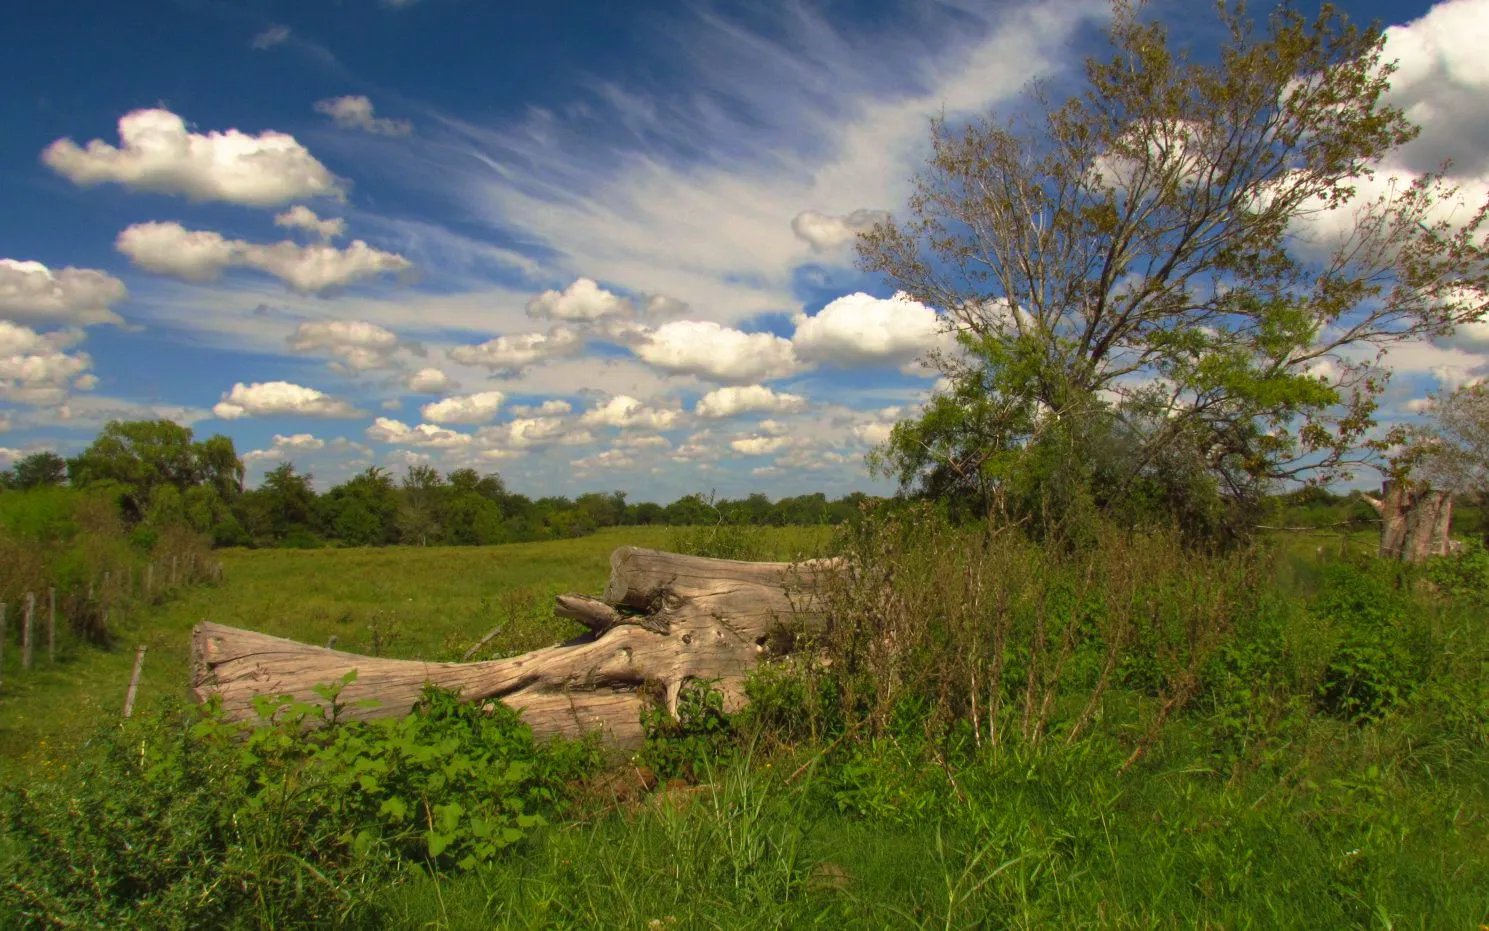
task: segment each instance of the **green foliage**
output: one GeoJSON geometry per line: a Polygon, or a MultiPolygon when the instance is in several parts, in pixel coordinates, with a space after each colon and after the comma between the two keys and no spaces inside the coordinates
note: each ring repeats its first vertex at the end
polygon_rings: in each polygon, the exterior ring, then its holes
{"type": "Polygon", "coordinates": [[[1400,586],[1404,581],[1385,566],[1359,567],[1344,565],[1333,567],[1326,577],[1323,589],[1309,607],[1316,617],[1334,629],[1339,640],[1318,687],[1321,710],[1354,722],[1381,717],[1407,698],[1419,675],[1408,640],[1410,633],[1405,619],[1411,607],[1400,586]]]}
{"type": "Polygon", "coordinates": [[[242,482],[243,466],[230,439],[220,435],[196,443],[191,429],[164,419],[153,421],[110,421],[85,451],[66,463],[70,482],[77,487],[114,482],[121,490],[125,517],[131,521],[144,518],[158,489],[169,487],[182,494],[192,487],[206,485],[224,502],[236,494],[242,482]]]}
{"type": "Polygon", "coordinates": [[[164,707],[157,715],[100,731],[79,763],[58,782],[6,790],[4,835],[14,854],[15,878],[0,890],[0,905],[14,915],[101,924],[160,927],[358,925],[372,918],[371,891],[399,879],[415,864],[433,870],[467,870],[491,861],[557,810],[565,783],[593,769],[594,747],[581,744],[536,745],[513,711],[461,703],[452,694],[430,689],[413,713],[400,719],[364,724],[340,723],[338,697],[347,680],[318,689],[327,706],[266,698],[259,703],[264,722],[251,726],[228,723],[212,708],[164,707]]]}
{"type": "Polygon", "coordinates": [[[646,740],[637,758],[663,780],[678,778],[697,781],[730,754],[735,733],[732,721],[723,711],[723,695],[710,683],[689,679],[680,690],[677,703],[677,718],[673,717],[663,702],[655,701],[642,712],[646,740]]]}
{"type": "Polygon", "coordinates": [[[1431,559],[1426,566],[1426,578],[1452,600],[1489,608],[1489,549],[1481,543],[1466,544],[1460,553],[1431,559]]]}

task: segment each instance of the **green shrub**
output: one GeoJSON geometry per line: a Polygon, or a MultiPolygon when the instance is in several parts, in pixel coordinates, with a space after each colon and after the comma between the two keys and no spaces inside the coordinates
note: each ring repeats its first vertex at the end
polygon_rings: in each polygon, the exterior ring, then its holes
{"type": "Polygon", "coordinates": [[[1451,600],[1460,601],[1480,607],[1489,607],[1489,550],[1479,543],[1466,544],[1463,551],[1457,554],[1429,560],[1426,567],[1426,578],[1451,600]]]}
{"type": "Polygon", "coordinates": [[[1309,607],[1313,614],[1333,627],[1338,641],[1317,688],[1320,710],[1352,722],[1379,719],[1408,697],[1421,674],[1410,647],[1411,632],[1406,621],[1412,608],[1404,588],[1406,581],[1392,566],[1346,564],[1333,567],[1325,574],[1324,585],[1309,607]]]}
{"type": "Polygon", "coordinates": [[[723,695],[710,683],[690,679],[679,691],[675,720],[663,702],[651,702],[642,714],[647,739],[637,757],[662,780],[677,778],[696,781],[731,752],[735,732],[731,719],[723,712],[723,695]]]}
{"type": "Polygon", "coordinates": [[[565,784],[588,773],[598,762],[594,744],[536,744],[516,713],[498,704],[485,709],[430,688],[411,715],[368,723],[337,723],[339,685],[320,689],[332,706],[329,716],[321,706],[266,698],[258,704],[265,721],[252,727],[225,721],[214,707],[165,706],[153,716],[102,730],[85,749],[85,757],[59,780],[5,790],[3,839],[11,854],[12,881],[0,888],[0,909],[32,922],[154,927],[356,925],[372,920],[372,891],[394,881],[414,865],[433,870],[468,869],[496,858],[562,803],[565,784]]]}

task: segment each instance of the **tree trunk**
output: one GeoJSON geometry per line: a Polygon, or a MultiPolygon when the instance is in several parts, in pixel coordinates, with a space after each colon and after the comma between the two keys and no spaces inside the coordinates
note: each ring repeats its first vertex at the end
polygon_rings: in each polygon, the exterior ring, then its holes
{"type": "Polygon", "coordinates": [[[634,745],[642,739],[643,684],[657,686],[675,716],[679,691],[688,679],[716,681],[730,710],[743,705],[742,678],[766,651],[772,629],[788,622],[811,629],[821,622],[814,610],[816,592],[833,562],[771,563],[718,560],[622,546],[611,555],[611,576],[602,597],[558,595],[555,613],[584,623],[592,633],[576,641],[505,659],[471,663],[434,663],[366,657],[207,622],[194,629],[192,694],[199,702],[217,696],[230,719],[255,720],[254,697],[285,695],[324,706],[312,689],[357,669],[357,679],[340,694],[344,718],[360,719],[406,715],[427,683],[458,690],[467,701],[500,701],[518,710],[537,734],[574,736],[599,729],[615,745],[634,745]],[[355,707],[358,700],[377,699],[376,707],[355,707]]]}
{"type": "Polygon", "coordinates": [[[1414,485],[1392,480],[1384,483],[1380,500],[1362,496],[1381,515],[1382,527],[1379,556],[1410,562],[1420,562],[1431,556],[1448,554],[1452,511],[1451,493],[1434,490],[1424,485],[1414,485]]]}

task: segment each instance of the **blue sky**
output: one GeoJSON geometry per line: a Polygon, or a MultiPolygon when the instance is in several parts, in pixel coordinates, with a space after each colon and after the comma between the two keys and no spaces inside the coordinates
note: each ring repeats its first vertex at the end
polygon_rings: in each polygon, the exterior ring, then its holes
{"type": "MultiPolygon", "coordinates": [[[[77,451],[107,419],[163,416],[233,437],[250,462],[250,481],[284,460],[313,472],[322,488],[372,464],[494,469],[532,495],[616,488],[663,501],[694,490],[780,494],[872,488],[862,454],[931,392],[936,377],[913,360],[938,343],[933,310],[904,302],[852,266],[851,233],[883,211],[903,211],[911,175],[925,155],[927,117],[1009,107],[1030,78],[1068,79],[1097,39],[1110,5],[1096,0],[707,4],[690,2],[526,4],[450,0],[55,2],[11,10],[0,51],[0,223],[0,462],[39,448],[77,451]]],[[[1425,125],[1411,158],[1453,156],[1468,187],[1489,175],[1489,71],[1480,62],[1489,32],[1489,0],[1343,4],[1352,16],[1395,24],[1387,50],[1404,61],[1397,95],[1425,125]]],[[[1471,378],[1489,362],[1489,332],[1478,326],[1449,340],[1397,348],[1388,416],[1408,416],[1427,390],[1471,378]]],[[[1201,35],[1213,18],[1175,1],[1153,6],[1181,32],[1201,35]]]]}

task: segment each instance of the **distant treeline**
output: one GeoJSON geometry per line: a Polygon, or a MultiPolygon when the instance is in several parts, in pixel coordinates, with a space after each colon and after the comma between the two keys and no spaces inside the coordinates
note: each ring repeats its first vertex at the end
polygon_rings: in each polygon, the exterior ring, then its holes
{"type": "Polygon", "coordinates": [[[773,500],[761,493],[730,501],[690,493],[667,505],[628,502],[624,491],[532,498],[509,490],[500,475],[463,468],[444,474],[429,466],[410,466],[400,477],[374,466],[320,494],[313,488],[312,477],[287,461],[270,471],[258,488],[244,489],[244,465],[229,437],[216,435],[198,442],[189,428],[163,421],[110,422],[88,448],[70,460],[51,452],[34,452],[0,473],[0,490],[10,493],[69,486],[92,497],[102,494],[116,499],[123,524],[146,536],[170,528],[184,528],[208,537],[215,546],[281,546],[482,545],[573,537],[616,525],[806,525],[839,523],[858,511],[869,496],[856,492],[831,501],[822,492],[773,500]]]}

